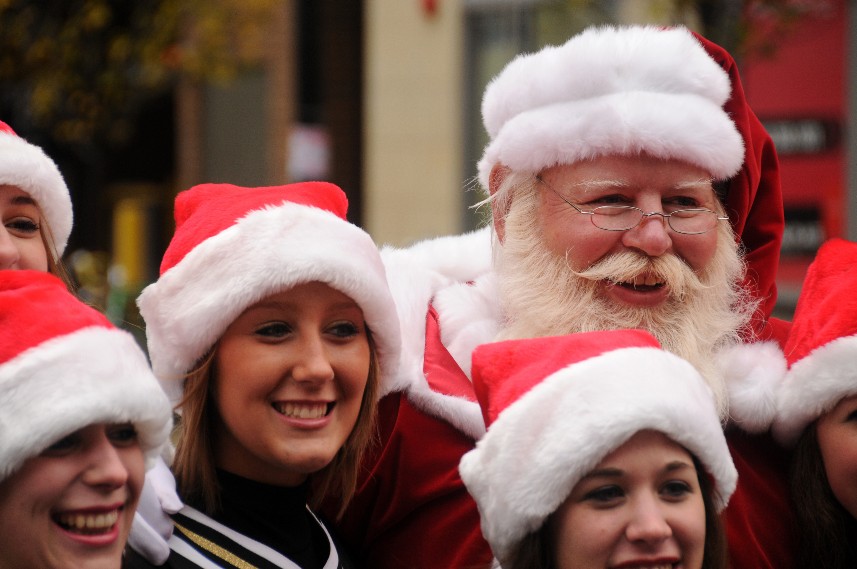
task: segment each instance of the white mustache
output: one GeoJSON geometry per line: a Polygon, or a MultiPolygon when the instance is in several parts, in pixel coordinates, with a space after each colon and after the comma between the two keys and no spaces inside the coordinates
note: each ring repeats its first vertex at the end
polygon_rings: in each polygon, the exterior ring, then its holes
{"type": "Polygon", "coordinates": [[[688,293],[706,288],[698,276],[681,258],[671,254],[653,258],[633,252],[621,252],[605,257],[582,271],[571,271],[578,277],[592,281],[601,281],[605,280],[615,284],[632,282],[644,276],[649,282],[653,280],[667,284],[674,297],[681,299],[688,293]]]}

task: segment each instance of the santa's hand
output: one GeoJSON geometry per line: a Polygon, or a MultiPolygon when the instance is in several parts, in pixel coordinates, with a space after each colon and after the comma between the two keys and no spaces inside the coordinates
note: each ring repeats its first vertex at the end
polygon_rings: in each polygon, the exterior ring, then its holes
{"type": "Polygon", "coordinates": [[[164,461],[160,458],[156,465],[146,473],[145,481],[133,522],[128,542],[131,547],[153,564],[160,565],[166,562],[170,552],[168,541],[172,535],[173,525],[170,515],[180,510],[184,506],[176,492],[175,479],[164,461]]]}

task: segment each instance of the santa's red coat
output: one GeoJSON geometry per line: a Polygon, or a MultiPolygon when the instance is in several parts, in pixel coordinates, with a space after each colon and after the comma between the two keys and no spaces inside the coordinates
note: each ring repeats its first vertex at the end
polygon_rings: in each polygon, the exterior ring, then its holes
{"type": "MultiPolygon", "coordinates": [[[[491,295],[490,235],[485,231],[419,244],[406,251],[386,251],[385,260],[402,321],[405,365],[397,381],[387,386],[380,402],[380,441],[366,459],[356,495],[338,527],[360,565],[371,569],[470,568],[488,567],[493,556],[480,531],[478,510],[458,475],[459,458],[472,448],[485,429],[468,374],[470,349],[491,338],[499,319],[491,295]]],[[[789,324],[770,318],[776,299],[775,280],[784,221],[777,159],[772,141],[746,102],[735,61],[724,49],[700,37],[705,50],[728,72],[734,90],[725,107],[745,141],[745,165],[730,183],[725,203],[730,222],[744,249],[747,271],[744,285],[761,304],[747,340],[785,340],[789,324]]],[[[752,435],[728,427],[727,438],[739,476],[738,486],[724,515],[732,569],[792,569],[797,540],[786,484],[787,455],[767,434],[752,435]]],[[[328,511],[335,512],[338,504],[332,504],[328,511]]]]}

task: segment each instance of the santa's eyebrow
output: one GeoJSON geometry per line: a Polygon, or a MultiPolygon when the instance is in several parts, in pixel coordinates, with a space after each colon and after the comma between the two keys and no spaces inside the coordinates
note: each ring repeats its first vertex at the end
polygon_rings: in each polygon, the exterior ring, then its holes
{"type": "Polygon", "coordinates": [[[703,178],[701,179],[682,181],[677,183],[672,187],[677,190],[707,189],[713,189],[713,180],[710,178],[703,178]]]}

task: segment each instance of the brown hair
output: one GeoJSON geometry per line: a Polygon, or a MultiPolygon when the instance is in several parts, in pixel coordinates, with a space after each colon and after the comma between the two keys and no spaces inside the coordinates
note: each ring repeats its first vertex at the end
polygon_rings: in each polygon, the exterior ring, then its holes
{"type": "MultiPolygon", "coordinates": [[[[727,542],[724,528],[715,506],[716,491],[711,478],[697,458],[691,454],[696,471],[704,506],[706,526],[702,569],[727,569],[727,542]]],[[[505,569],[556,569],[556,562],[553,555],[550,517],[539,529],[527,535],[507,559],[499,560],[505,569]]]]}
{"type": "Polygon", "coordinates": [[[62,280],[70,292],[75,293],[75,287],[71,277],[65,268],[56,250],[55,241],[53,234],[41,207],[37,205],[39,211],[40,217],[39,227],[40,231],[40,235],[46,254],[48,266],[48,272],[62,280]]]}
{"type": "MultiPolygon", "coordinates": [[[[176,408],[181,410],[178,431],[178,439],[173,467],[179,493],[186,502],[196,504],[209,515],[218,510],[220,506],[213,438],[218,416],[214,400],[213,365],[217,349],[216,345],[185,378],[184,395],[176,408]]],[[[371,331],[366,327],[370,352],[369,371],[360,409],[354,428],[329,465],[311,476],[312,490],[309,504],[314,508],[329,495],[336,496],[341,505],[337,515],[341,516],[355,492],[360,460],[375,438],[375,424],[380,373],[377,358],[377,350],[371,331]]]]}
{"type": "Polygon", "coordinates": [[[823,567],[829,569],[857,568],[857,522],[835,497],[830,487],[817,437],[817,420],[804,430],[794,451],[790,472],[791,493],[798,525],[802,530],[802,541],[798,558],[800,567],[823,567]]]}

